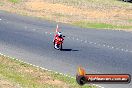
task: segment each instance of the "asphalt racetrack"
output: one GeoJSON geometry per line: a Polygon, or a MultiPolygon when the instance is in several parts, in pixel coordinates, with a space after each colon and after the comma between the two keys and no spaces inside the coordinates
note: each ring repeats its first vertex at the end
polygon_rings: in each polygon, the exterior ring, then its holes
{"type": "MultiPolygon", "coordinates": [[[[81,65],[85,68],[87,73],[100,73],[102,74],[107,73],[122,74],[120,73],[131,74],[132,76],[132,33],[123,31],[106,30],[86,29],[73,26],[65,24],[42,20],[37,18],[22,16],[6,12],[0,11],[0,53],[2,53],[9,56],[15,57],[24,61],[27,62],[52,70],[73,76],[75,76],[77,71],[77,67],[81,65]],[[52,43],[56,26],[58,24],[60,29],[65,36],[64,44],[63,46],[64,50],[62,51],[55,50],[53,47],[53,43],[52,43]]],[[[132,88],[131,82],[130,84],[100,84],[105,88],[132,88]]]]}

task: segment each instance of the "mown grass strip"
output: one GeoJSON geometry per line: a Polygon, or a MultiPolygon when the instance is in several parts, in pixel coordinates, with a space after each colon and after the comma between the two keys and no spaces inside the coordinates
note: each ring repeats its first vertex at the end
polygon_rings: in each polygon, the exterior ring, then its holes
{"type": "Polygon", "coordinates": [[[21,1],[19,0],[9,0],[10,2],[15,3],[19,3],[21,1]]]}
{"type": "Polygon", "coordinates": [[[0,2],[0,6],[3,6],[5,4],[2,2],[0,2]]]}
{"type": "Polygon", "coordinates": [[[75,22],[71,24],[84,28],[89,28],[102,29],[132,29],[132,26],[127,26],[119,25],[115,25],[103,23],[93,23],[82,21],[78,21],[80,22],[75,22]]]}

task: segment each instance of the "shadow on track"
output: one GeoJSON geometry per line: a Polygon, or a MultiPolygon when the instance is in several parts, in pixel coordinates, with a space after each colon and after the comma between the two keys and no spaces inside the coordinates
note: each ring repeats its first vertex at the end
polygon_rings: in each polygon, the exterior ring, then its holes
{"type": "Polygon", "coordinates": [[[127,1],[123,0],[118,0],[116,1],[121,1],[125,2],[132,3],[132,0],[125,0],[127,1]]]}
{"type": "Polygon", "coordinates": [[[79,50],[67,49],[63,49],[60,51],[79,51],[79,50]]]}

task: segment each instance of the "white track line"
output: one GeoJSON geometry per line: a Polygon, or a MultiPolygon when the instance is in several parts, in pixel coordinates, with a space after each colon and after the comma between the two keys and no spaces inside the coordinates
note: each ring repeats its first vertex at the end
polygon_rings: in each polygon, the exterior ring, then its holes
{"type": "Polygon", "coordinates": [[[33,31],[36,31],[36,29],[33,29],[33,31]]]}
{"type": "Polygon", "coordinates": [[[69,38],[71,37],[66,37],[69,38]]]}
{"type": "Polygon", "coordinates": [[[125,50],[127,52],[130,50],[125,50]]]}
{"type": "Polygon", "coordinates": [[[124,51],[124,49],[120,49],[123,51],[124,51]]]}
{"type": "Polygon", "coordinates": [[[105,47],[107,45],[104,44],[103,46],[105,47]]]}
{"type": "Polygon", "coordinates": [[[95,86],[101,88],[105,88],[96,84],[92,84],[95,86]]]}
{"type": "Polygon", "coordinates": [[[87,41],[84,42],[87,43],[87,41]]]}
{"type": "Polygon", "coordinates": [[[27,29],[27,26],[23,27],[26,29],[27,29]]]}
{"type": "Polygon", "coordinates": [[[89,42],[89,44],[92,44],[94,42],[89,42]]]}
{"type": "Polygon", "coordinates": [[[119,48],[116,48],[116,50],[119,50],[119,48]]]}

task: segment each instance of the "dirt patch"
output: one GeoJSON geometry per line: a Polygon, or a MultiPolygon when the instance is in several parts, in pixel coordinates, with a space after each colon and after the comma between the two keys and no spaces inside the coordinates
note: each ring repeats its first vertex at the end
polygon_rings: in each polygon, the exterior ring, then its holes
{"type": "Polygon", "coordinates": [[[8,2],[7,1],[9,0],[5,0],[1,2],[4,3],[4,4],[0,6],[0,9],[5,10],[12,12],[13,12],[26,15],[39,17],[44,18],[49,20],[53,20],[58,22],[69,23],[75,22],[78,21],[82,21],[95,22],[111,24],[117,25],[132,26],[132,22],[128,20],[132,20],[132,6],[127,7],[113,6],[102,5],[98,6],[94,5],[92,7],[92,5],[87,3],[87,8],[82,7],[84,6],[80,6],[79,8],[75,6],[68,6],[63,4],[57,3],[46,2],[45,0],[23,0],[19,3],[15,4],[8,2]]]}

